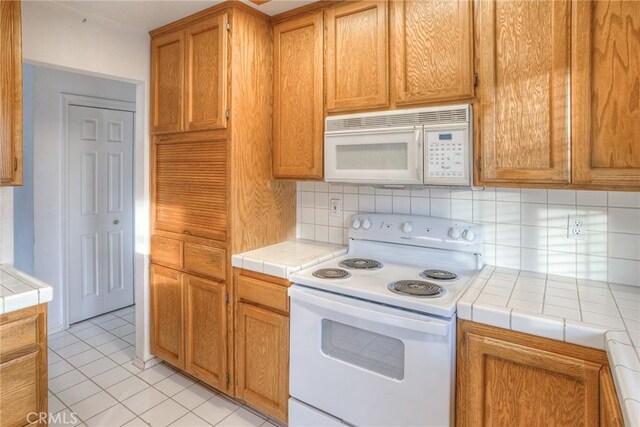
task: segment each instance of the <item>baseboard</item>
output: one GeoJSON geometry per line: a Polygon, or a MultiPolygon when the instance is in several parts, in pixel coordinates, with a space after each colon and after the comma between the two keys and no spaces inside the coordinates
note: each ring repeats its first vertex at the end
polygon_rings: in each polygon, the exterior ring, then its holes
{"type": "Polygon", "coordinates": [[[161,360],[154,356],[152,358],[145,361],[141,359],[136,356],[133,361],[133,365],[139,369],[144,370],[148,369],[158,364],[161,360]]]}
{"type": "Polygon", "coordinates": [[[52,327],[48,327],[47,333],[49,336],[63,331],[64,329],[63,325],[57,325],[59,326],[52,327]]]}

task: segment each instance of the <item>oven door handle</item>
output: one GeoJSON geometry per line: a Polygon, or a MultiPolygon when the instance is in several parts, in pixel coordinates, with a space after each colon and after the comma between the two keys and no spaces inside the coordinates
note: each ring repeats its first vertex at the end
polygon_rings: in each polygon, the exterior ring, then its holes
{"type": "Polygon", "coordinates": [[[427,318],[419,320],[392,314],[386,312],[375,310],[373,306],[369,308],[360,307],[344,303],[339,301],[334,298],[327,298],[298,289],[294,287],[289,287],[288,292],[290,297],[327,310],[355,317],[371,322],[434,335],[445,336],[449,335],[449,324],[446,322],[427,318]]]}

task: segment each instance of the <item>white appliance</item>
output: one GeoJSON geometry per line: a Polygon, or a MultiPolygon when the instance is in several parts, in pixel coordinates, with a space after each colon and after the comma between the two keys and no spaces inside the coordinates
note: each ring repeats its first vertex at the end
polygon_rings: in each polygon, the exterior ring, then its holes
{"type": "Polygon", "coordinates": [[[372,426],[445,426],[454,424],[456,302],[468,286],[470,278],[482,267],[482,226],[438,218],[405,215],[359,214],[352,218],[348,253],[292,275],[290,327],[290,382],[289,423],[291,427],[343,425],[372,426]]]}
{"type": "Polygon", "coordinates": [[[472,183],[472,152],[473,148],[472,109],[470,104],[333,116],[327,117],[325,125],[325,182],[358,183],[387,186],[408,186],[428,185],[470,187],[472,183]]]}

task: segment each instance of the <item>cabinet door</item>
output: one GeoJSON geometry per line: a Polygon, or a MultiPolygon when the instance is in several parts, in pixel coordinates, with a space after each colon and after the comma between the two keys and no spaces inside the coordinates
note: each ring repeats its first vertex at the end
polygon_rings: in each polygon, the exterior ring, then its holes
{"type": "Polygon", "coordinates": [[[183,328],[183,273],[170,269],[153,265],[152,264],[150,278],[151,324],[151,352],[166,361],[181,369],[184,369],[183,328]]]}
{"type": "Polygon", "coordinates": [[[184,52],[184,34],[181,30],[176,32],[153,38],[151,44],[151,85],[152,97],[151,101],[152,109],[152,132],[157,134],[164,133],[178,132],[183,130],[184,52]]]}
{"type": "Polygon", "coordinates": [[[600,373],[600,426],[607,427],[624,427],[624,422],[611,372],[609,367],[603,367],[600,373]]]}
{"type": "Polygon", "coordinates": [[[186,288],[187,292],[186,311],[186,370],[202,381],[221,390],[225,390],[227,386],[227,330],[225,297],[226,291],[225,284],[186,275],[186,288]]]}
{"type": "Polygon", "coordinates": [[[568,113],[570,58],[570,1],[527,1],[496,0],[478,2],[478,24],[476,28],[479,81],[479,149],[475,153],[479,158],[481,183],[569,183],[569,120],[568,113]]]}
{"type": "Polygon", "coordinates": [[[22,63],[21,40],[21,3],[17,1],[0,0],[0,7],[0,185],[22,185],[23,174],[22,169],[22,63]]]}
{"type": "Polygon", "coordinates": [[[189,131],[222,128],[226,127],[227,93],[227,14],[222,14],[190,26],[185,32],[186,42],[186,81],[185,130],[189,131]]]}
{"type": "Polygon", "coordinates": [[[458,421],[464,426],[493,425],[547,425],[551,419],[554,425],[598,426],[599,382],[599,372],[602,365],[534,348],[469,333],[464,335],[464,351],[459,354],[459,384],[464,390],[458,402],[458,421]]]}
{"type": "Polygon", "coordinates": [[[384,107],[388,105],[388,50],[387,1],[358,1],[341,4],[326,11],[326,39],[327,111],[332,112],[384,107]]]}
{"type": "Polygon", "coordinates": [[[572,75],[572,141],[573,183],[580,185],[606,186],[613,189],[639,191],[640,186],[640,38],[637,31],[640,26],[640,4],[635,1],[603,0],[599,1],[581,1],[573,3],[574,35],[572,75]]]}
{"type": "Polygon", "coordinates": [[[226,237],[227,215],[227,143],[223,141],[171,142],[155,142],[153,149],[154,170],[152,176],[154,225],[156,229],[225,241],[226,237]]]}
{"type": "Polygon", "coordinates": [[[322,179],[323,174],[323,18],[322,11],[278,24],[274,28],[274,126],[273,171],[274,178],[322,179]]]}
{"type": "Polygon", "coordinates": [[[288,376],[289,318],[279,314],[245,303],[239,303],[237,307],[236,330],[236,345],[237,383],[238,397],[260,409],[269,415],[285,423],[287,422],[288,376]]]}
{"type": "Polygon", "coordinates": [[[434,1],[412,0],[392,1],[393,19],[391,34],[396,104],[422,103],[467,98],[473,96],[472,27],[472,2],[464,0],[438,0],[434,1]]]}
{"type": "Polygon", "coordinates": [[[0,392],[0,411],[3,427],[21,427],[29,424],[27,416],[31,417],[30,420],[36,421],[39,413],[45,410],[40,405],[39,378],[39,364],[38,357],[40,350],[33,346],[33,350],[27,353],[0,363],[0,381],[2,385],[0,392]]]}

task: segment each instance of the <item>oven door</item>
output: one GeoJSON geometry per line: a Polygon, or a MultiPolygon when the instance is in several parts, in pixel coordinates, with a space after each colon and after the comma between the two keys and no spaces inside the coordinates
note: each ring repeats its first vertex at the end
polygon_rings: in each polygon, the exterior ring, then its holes
{"type": "MultiPolygon", "coordinates": [[[[445,320],[300,286],[295,284],[288,290],[291,298],[290,337],[290,394],[295,399],[350,424],[361,426],[399,426],[454,425],[455,335],[455,319],[445,320]]],[[[296,424],[306,425],[303,419],[296,424]]]]}
{"type": "Polygon", "coordinates": [[[404,185],[423,185],[423,172],[422,127],[402,127],[386,129],[331,132],[325,133],[325,181],[333,182],[404,185]]]}

